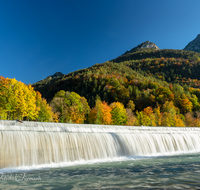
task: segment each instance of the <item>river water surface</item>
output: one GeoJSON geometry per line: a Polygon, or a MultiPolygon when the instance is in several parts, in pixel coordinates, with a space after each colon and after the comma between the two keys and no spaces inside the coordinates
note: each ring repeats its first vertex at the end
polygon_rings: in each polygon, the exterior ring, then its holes
{"type": "Polygon", "coordinates": [[[44,165],[20,168],[11,168],[1,169],[0,184],[0,189],[50,189],[74,189],[72,190],[81,189],[90,190],[103,189],[107,190],[108,189],[163,189],[200,189],[200,153],[194,153],[192,154],[187,154],[166,156],[152,157],[123,158],[123,157],[110,160],[99,160],[88,162],[66,163],[44,165]]]}

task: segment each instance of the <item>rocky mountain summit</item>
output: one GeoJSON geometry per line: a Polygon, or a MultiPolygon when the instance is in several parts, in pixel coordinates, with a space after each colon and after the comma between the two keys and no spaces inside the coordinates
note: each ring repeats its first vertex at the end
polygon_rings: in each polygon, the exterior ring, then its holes
{"type": "Polygon", "coordinates": [[[198,34],[196,38],[192,41],[187,44],[189,45],[185,45],[187,46],[183,49],[185,50],[197,52],[200,52],[200,34],[198,34]]]}
{"type": "Polygon", "coordinates": [[[51,82],[55,80],[60,79],[64,76],[66,76],[64,74],[60,72],[56,72],[55,74],[51,75],[40,81],[37,82],[40,83],[44,83],[45,84],[51,82]]]}
{"type": "Polygon", "coordinates": [[[57,72],[53,75],[51,75],[52,78],[56,78],[60,76],[62,76],[60,77],[64,76],[64,74],[60,72],[57,72]]]}
{"type": "Polygon", "coordinates": [[[127,51],[122,55],[126,54],[131,53],[138,51],[143,51],[152,49],[153,50],[159,50],[159,47],[154,43],[147,41],[146,41],[142,43],[136,47],[135,47],[129,51],[127,51]]]}
{"type": "Polygon", "coordinates": [[[64,76],[64,74],[60,72],[56,72],[56,73],[47,77],[46,79],[50,79],[49,78],[51,79],[64,76]]]}

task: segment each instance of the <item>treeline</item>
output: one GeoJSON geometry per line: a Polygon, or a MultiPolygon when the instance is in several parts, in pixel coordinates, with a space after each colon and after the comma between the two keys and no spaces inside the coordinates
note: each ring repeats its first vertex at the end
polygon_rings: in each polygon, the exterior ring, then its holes
{"type": "Polygon", "coordinates": [[[57,116],[59,122],[72,123],[88,123],[93,124],[116,125],[142,126],[173,126],[182,127],[187,126],[194,127],[200,127],[200,111],[192,112],[191,108],[192,104],[191,104],[186,100],[182,101],[186,109],[191,110],[182,114],[180,113],[180,109],[174,105],[173,101],[167,100],[162,105],[160,104],[154,108],[149,106],[145,108],[141,111],[135,110],[135,103],[130,99],[126,106],[120,102],[114,102],[110,104],[97,98],[95,102],[95,106],[91,109],[89,106],[86,99],[74,92],[66,92],[62,90],[57,93],[53,99],[50,104],[53,110],[57,116]]]}
{"type": "Polygon", "coordinates": [[[186,126],[195,126],[200,127],[200,112],[198,111],[200,108],[200,89],[190,88],[187,91],[179,85],[175,84],[174,85],[160,82],[161,83],[143,80],[139,81],[135,81],[132,79],[111,76],[107,75],[108,81],[111,80],[109,84],[113,84],[114,85],[109,87],[106,83],[107,88],[113,89],[112,93],[117,95],[113,97],[117,100],[110,103],[101,99],[101,97],[96,95],[94,106],[90,107],[86,98],[74,92],[61,90],[57,92],[49,104],[42,98],[40,93],[36,91],[32,87],[14,79],[11,79],[0,77],[0,115],[1,119],[16,119],[36,121],[47,121],[67,123],[83,123],[113,125],[123,125],[138,126],[142,125],[149,126],[177,126],[181,127],[186,126]],[[132,91],[132,99],[128,99],[128,101],[123,97],[118,97],[118,94],[123,94],[122,96],[126,96],[130,98],[130,84],[137,87],[138,91],[132,91]],[[123,93],[127,89],[121,84],[128,85],[127,94],[123,93]],[[143,90],[143,94],[141,93],[140,88],[143,90]],[[147,90],[144,91],[145,87],[147,90]]]}

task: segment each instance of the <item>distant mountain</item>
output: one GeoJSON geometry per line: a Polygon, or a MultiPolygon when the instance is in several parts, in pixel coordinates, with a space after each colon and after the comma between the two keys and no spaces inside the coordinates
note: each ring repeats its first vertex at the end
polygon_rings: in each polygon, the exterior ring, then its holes
{"type": "Polygon", "coordinates": [[[123,55],[139,51],[152,50],[159,50],[159,47],[155,44],[151,42],[147,41],[146,41],[142,43],[136,47],[132,48],[130,51],[126,51],[123,55]]]}
{"type": "Polygon", "coordinates": [[[196,38],[192,41],[187,44],[189,45],[185,45],[187,46],[183,49],[185,50],[197,52],[200,52],[200,34],[198,34],[196,38]]]}

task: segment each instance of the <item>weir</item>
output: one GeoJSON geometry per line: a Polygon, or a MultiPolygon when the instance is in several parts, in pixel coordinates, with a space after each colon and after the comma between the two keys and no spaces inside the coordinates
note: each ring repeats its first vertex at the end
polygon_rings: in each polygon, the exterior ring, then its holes
{"type": "Polygon", "coordinates": [[[199,152],[200,150],[200,128],[192,128],[186,127],[182,128],[178,127],[161,127],[129,126],[100,125],[78,124],[45,123],[39,122],[31,122],[23,121],[23,122],[0,120],[0,168],[23,166],[30,166],[44,164],[68,162],[81,161],[88,161],[98,159],[112,159],[118,157],[126,157],[149,156],[163,155],[180,153],[199,152]]]}

